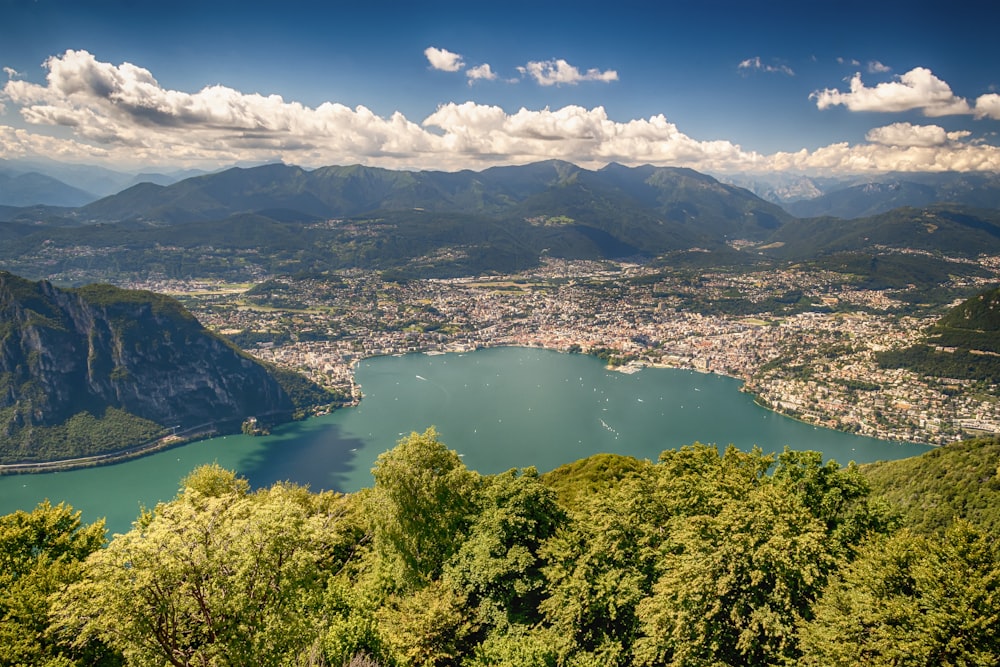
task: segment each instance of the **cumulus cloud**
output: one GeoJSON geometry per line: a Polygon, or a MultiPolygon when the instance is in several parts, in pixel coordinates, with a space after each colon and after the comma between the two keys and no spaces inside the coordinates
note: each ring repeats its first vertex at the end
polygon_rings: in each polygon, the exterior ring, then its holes
{"type": "Polygon", "coordinates": [[[745,73],[751,71],[760,71],[770,73],[782,73],[790,76],[794,76],[794,71],[786,65],[781,64],[775,65],[765,64],[758,55],[754,57],[746,59],[740,62],[737,67],[740,71],[745,73]]]}
{"type": "Polygon", "coordinates": [[[877,61],[870,61],[868,64],[868,73],[886,73],[891,71],[891,68],[876,60],[877,61]]]}
{"type": "Polygon", "coordinates": [[[516,68],[524,76],[531,76],[539,85],[546,86],[567,84],[572,85],[587,81],[610,82],[618,80],[618,73],[614,70],[601,71],[595,68],[583,72],[563,59],[557,59],[545,61],[530,62],[525,66],[516,68]]]}
{"type": "Polygon", "coordinates": [[[767,157],[768,168],[777,171],[788,171],[854,174],[891,172],[996,171],[1000,166],[1000,147],[968,143],[960,143],[931,146],[888,146],[876,143],[852,145],[846,142],[839,142],[812,151],[780,152],[767,157]]]}
{"type": "Polygon", "coordinates": [[[424,53],[433,69],[450,72],[455,72],[460,70],[464,65],[462,56],[444,49],[433,47],[429,47],[425,49],[424,53]]]}
{"type": "Polygon", "coordinates": [[[333,102],[310,108],[275,95],[245,94],[224,86],[209,86],[194,94],[162,88],[149,71],[125,62],[118,66],[100,62],[86,51],[68,51],[61,56],[48,59],[45,64],[49,71],[44,85],[12,80],[4,86],[4,94],[29,124],[68,127],[78,139],[111,150],[125,159],[161,164],[165,158],[181,162],[223,162],[250,159],[268,159],[294,151],[306,157],[341,153],[345,158],[356,160],[366,156],[421,151],[428,139],[424,131],[397,112],[388,118],[379,117],[363,106],[351,108],[333,102]]]}
{"type": "Polygon", "coordinates": [[[836,61],[842,65],[849,65],[855,67],[860,66],[861,63],[855,59],[849,59],[842,57],[837,57],[836,61]]]}
{"type": "MultiPolygon", "coordinates": [[[[44,84],[12,79],[2,88],[5,101],[35,128],[28,130],[0,125],[0,157],[44,156],[63,161],[100,162],[119,167],[190,166],[215,167],[241,162],[283,161],[308,167],[359,163],[393,168],[455,170],[560,158],[592,169],[610,162],[688,167],[709,172],[792,170],[820,173],[856,173],[882,171],[1000,170],[1000,148],[968,139],[969,132],[945,132],[940,127],[899,123],[872,130],[864,144],[839,143],[813,150],[762,155],[725,140],[702,141],[688,136],[662,115],[622,121],[610,118],[603,107],[568,106],[557,109],[507,111],[500,107],[469,102],[444,104],[419,123],[398,112],[383,118],[362,105],[353,108],[329,101],[314,108],[274,95],[247,94],[218,84],[193,93],[163,88],[149,71],[128,63],[117,65],[101,62],[85,51],[69,51],[46,62],[48,73],[44,84]]],[[[977,113],[992,114],[1000,108],[1000,95],[993,93],[977,99],[977,113]]]]}
{"type": "Polygon", "coordinates": [[[527,162],[545,158],[559,158],[585,165],[598,166],[614,161],[630,164],[646,163],[700,165],[704,168],[726,164],[751,164],[756,156],[727,141],[699,142],[682,133],[661,115],[621,123],[611,120],[603,107],[588,109],[576,105],[558,109],[528,110],[523,108],[511,115],[499,107],[467,102],[463,104],[444,104],[423,122],[423,126],[440,130],[443,147],[451,154],[472,159],[496,160],[496,156],[505,156],[509,163],[527,162]]]}
{"type": "Polygon", "coordinates": [[[968,137],[971,133],[967,131],[948,132],[943,128],[937,125],[915,125],[905,122],[898,122],[890,125],[872,129],[866,135],[866,141],[886,146],[903,147],[919,146],[923,147],[942,146],[951,141],[956,141],[968,137]]]}
{"type": "Polygon", "coordinates": [[[862,81],[860,73],[855,73],[850,82],[850,92],[845,92],[835,89],[828,89],[813,92],[809,97],[815,100],[819,110],[841,105],[853,111],[898,112],[919,109],[927,116],[940,116],[972,113],[966,99],[955,95],[948,84],[934,75],[929,69],[917,67],[889,82],[880,83],[873,87],[867,87],[862,81]]]}
{"type": "Polygon", "coordinates": [[[478,80],[493,80],[497,79],[497,74],[493,72],[489,64],[483,64],[470,68],[466,71],[466,75],[469,81],[469,85],[471,85],[478,80]]]}
{"type": "Polygon", "coordinates": [[[992,93],[981,95],[978,99],[977,97],[974,114],[976,118],[989,118],[995,120],[1000,120],[1000,94],[992,93]]]}

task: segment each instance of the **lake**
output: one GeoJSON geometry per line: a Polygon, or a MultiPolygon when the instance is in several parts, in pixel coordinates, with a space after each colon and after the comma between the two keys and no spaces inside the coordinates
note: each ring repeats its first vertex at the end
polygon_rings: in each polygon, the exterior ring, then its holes
{"type": "Polygon", "coordinates": [[[357,490],[372,485],[371,469],[378,454],[394,446],[400,437],[435,426],[443,443],[461,454],[467,466],[486,475],[517,467],[535,466],[541,473],[594,453],[609,452],[656,460],[661,451],[696,442],[780,452],[785,446],[822,451],[826,459],[857,463],[912,457],[930,449],[926,445],[883,441],[816,427],[778,415],[755,404],[750,396],[739,391],[740,380],[685,370],[648,368],[632,374],[610,371],[594,357],[530,348],[494,348],[463,354],[382,357],[361,361],[355,373],[365,395],[359,406],[280,427],[267,437],[232,435],[193,443],[112,466],[45,474],[0,477],[0,514],[31,509],[47,497],[54,503],[64,500],[82,512],[85,522],[106,516],[110,533],[126,531],[141,509],[175,496],[181,479],[198,465],[215,462],[248,478],[255,488],[288,479],[315,489],[357,490]]]}

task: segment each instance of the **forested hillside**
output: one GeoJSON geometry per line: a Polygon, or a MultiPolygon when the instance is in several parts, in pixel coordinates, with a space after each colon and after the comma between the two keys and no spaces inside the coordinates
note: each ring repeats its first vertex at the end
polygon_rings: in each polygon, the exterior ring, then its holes
{"type": "Polygon", "coordinates": [[[996,383],[1000,376],[1000,287],[977,294],[952,308],[926,333],[925,340],[907,348],[880,352],[877,357],[881,366],[889,368],[908,368],[929,376],[962,380],[980,381],[989,384],[996,383]]]}
{"type": "Polygon", "coordinates": [[[959,520],[968,520],[986,533],[1000,535],[1000,438],[979,438],[934,449],[919,457],[865,465],[861,470],[871,484],[873,495],[881,496],[902,513],[906,525],[919,533],[930,534],[943,531],[959,520]]]}
{"type": "Polygon", "coordinates": [[[102,525],[83,526],[68,507],[46,505],[0,518],[0,664],[101,665],[550,665],[994,665],[1000,658],[1000,548],[979,512],[957,512],[961,519],[929,523],[913,520],[920,501],[905,484],[962,460],[969,481],[995,485],[997,440],[981,441],[867,471],[823,462],[819,453],[787,451],[777,457],[697,444],[663,453],[656,464],[615,456],[594,457],[540,476],[531,468],[484,476],[469,469],[430,431],[412,434],[376,460],[373,487],[351,495],[316,493],[286,483],[251,492],[246,481],[216,466],[200,467],[184,480],[176,497],[139,516],[132,530],[101,547],[102,525]],[[909,498],[902,508],[893,492],[909,498]]]}
{"type": "MultiPolygon", "coordinates": [[[[911,286],[922,294],[954,275],[983,276],[979,255],[1000,253],[1000,221],[995,207],[996,181],[960,177],[948,187],[913,186],[941,194],[916,199],[905,193],[890,211],[884,197],[865,218],[845,220],[829,216],[798,220],[776,205],[692,169],[611,164],[593,171],[565,162],[550,160],[526,165],[488,168],[478,172],[400,171],[356,165],[313,169],[277,164],[205,174],[163,186],[146,181],[80,208],[0,207],[0,263],[22,275],[77,284],[88,281],[124,283],[153,277],[222,279],[241,283],[268,276],[363,268],[398,278],[441,278],[524,271],[550,259],[610,259],[719,268],[807,262],[878,290],[911,286]]],[[[851,201],[871,195],[870,189],[842,195],[851,201]]]]}
{"type": "Polygon", "coordinates": [[[167,434],[239,430],[241,422],[252,415],[266,425],[290,420],[297,408],[335,400],[310,382],[290,372],[275,373],[204,327],[177,300],[147,291],[125,290],[106,285],[90,285],[77,289],[61,289],[45,281],[33,282],[0,270],[0,463],[31,463],[105,454],[161,439],[167,434]]]}

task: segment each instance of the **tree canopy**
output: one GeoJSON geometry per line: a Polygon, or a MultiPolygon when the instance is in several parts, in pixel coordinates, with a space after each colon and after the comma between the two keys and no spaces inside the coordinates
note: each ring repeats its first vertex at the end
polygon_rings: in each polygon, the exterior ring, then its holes
{"type": "MultiPolygon", "coordinates": [[[[541,476],[532,468],[485,476],[471,470],[429,430],[407,436],[375,461],[373,487],[354,494],[318,493],[285,482],[254,491],[244,479],[215,465],[198,468],[182,481],[176,497],[140,514],[130,531],[106,542],[102,523],[83,527],[70,507],[46,505],[0,518],[0,665],[323,665],[365,667],[804,665],[994,665],[1000,656],[1000,552],[981,511],[940,526],[912,520],[915,499],[905,506],[893,500],[885,467],[842,467],[814,452],[788,450],[776,456],[699,444],[663,452],[657,463],[599,455],[541,476]]],[[[971,470],[997,472],[996,440],[956,448],[971,470]]],[[[907,463],[906,476],[920,476],[918,459],[907,463]]],[[[932,471],[944,453],[923,458],[932,471]]]]}

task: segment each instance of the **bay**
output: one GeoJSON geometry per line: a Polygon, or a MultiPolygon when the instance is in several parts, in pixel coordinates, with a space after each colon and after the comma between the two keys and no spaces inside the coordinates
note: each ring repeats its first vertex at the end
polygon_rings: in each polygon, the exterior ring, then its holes
{"type": "Polygon", "coordinates": [[[609,452],[656,460],[661,451],[697,442],[779,452],[785,447],[822,451],[826,460],[866,462],[902,458],[928,451],[929,446],[878,440],[816,427],[776,414],[755,404],[736,379],[684,370],[649,368],[630,374],[609,370],[596,358],[533,348],[493,348],[465,354],[426,355],[422,354],[368,359],[360,363],[355,373],[365,395],[360,405],[320,417],[281,426],[269,437],[233,435],[200,441],[116,465],[65,472],[0,477],[0,514],[31,509],[47,497],[52,502],[66,501],[82,512],[84,522],[106,517],[110,533],[126,531],[143,508],[174,497],[181,479],[198,465],[215,462],[246,477],[257,488],[285,479],[314,488],[354,492],[372,484],[371,469],[378,455],[410,433],[434,426],[444,444],[460,453],[468,467],[487,475],[515,467],[535,466],[541,473],[594,453],[609,452]]]}

